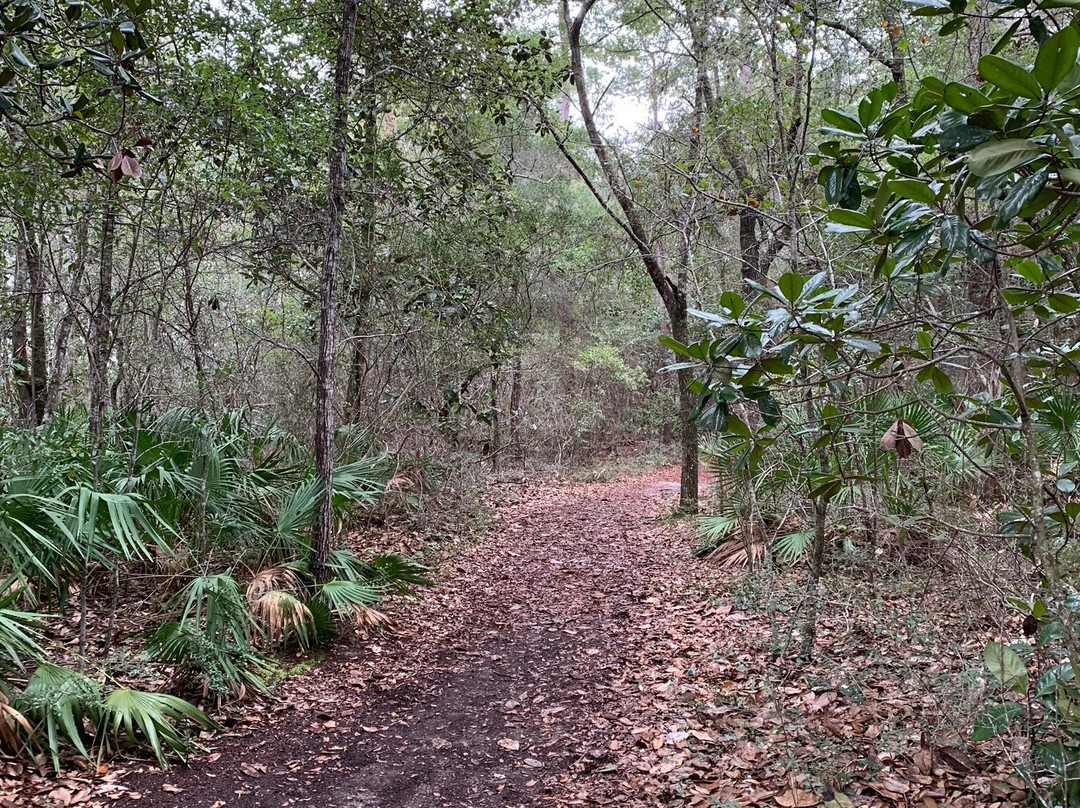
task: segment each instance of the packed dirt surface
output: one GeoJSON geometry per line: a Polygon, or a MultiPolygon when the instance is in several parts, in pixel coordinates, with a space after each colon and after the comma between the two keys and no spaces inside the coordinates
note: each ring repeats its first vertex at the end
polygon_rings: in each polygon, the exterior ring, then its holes
{"type": "Polygon", "coordinates": [[[499,513],[499,527],[486,541],[449,562],[436,586],[395,614],[396,634],[373,636],[286,683],[279,701],[236,734],[211,738],[212,756],[194,756],[190,768],[125,776],[122,787],[141,793],[140,806],[270,806],[317,805],[321,808],[563,805],[576,799],[575,779],[611,767],[614,760],[606,712],[623,665],[635,608],[662,589],[678,589],[689,581],[695,567],[681,529],[664,521],[676,501],[668,473],[627,482],[514,489],[499,513]]]}
{"type": "Polygon", "coordinates": [[[1015,746],[1009,738],[971,744],[971,726],[986,687],[976,675],[981,649],[993,632],[977,596],[960,596],[956,587],[929,587],[922,568],[893,565],[889,590],[856,567],[836,570],[826,582],[813,661],[796,658],[807,593],[802,565],[750,575],[693,557],[686,523],[669,519],[677,498],[677,468],[638,478],[605,483],[505,487],[495,529],[441,566],[435,585],[413,601],[390,603],[395,632],[364,635],[285,681],[272,698],[234,705],[227,729],[201,738],[208,751],[193,755],[189,765],[162,772],[147,764],[124,762],[0,781],[0,806],[126,805],[237,808],[314,805],[322,808],[472,808],[530,806],[852,808],[1016,806],[1025,802],[1024,782],[1015,776],[1015,746]]]}

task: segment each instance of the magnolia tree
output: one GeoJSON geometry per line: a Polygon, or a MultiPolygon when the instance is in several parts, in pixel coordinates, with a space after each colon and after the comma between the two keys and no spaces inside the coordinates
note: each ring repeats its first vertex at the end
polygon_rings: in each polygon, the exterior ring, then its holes
{"type": "MultiPolygon", "coordinates": [[[[1074,539],[1080,505],[1074,495],[1080,459],[1080,398],[1073,390],[1080,375],[1078,331],[1077,214],[1080,197],[1080,136],[1074,127],[1080,88],[1080,32],[1073,11],[1053,1],[1000,6],[1000,40],[980,61],[975,85],[925,77],[910,98],[900,98],[895,82],[873,91],[852,111],[824,110],[818,177],[828,206],[826,231],[858,244],[851,258],[814,276],[786,275],[774,286],[751,284],[756,297],[725,293],[716,313],[696,313],[713,327],[710,338],[691,344],[669,343],[698,373],[699,413],[719,434],[731,469],[750,483],[779,450],[812,515],[810,596],[815,603],[827,544],[829,508],[866,505],[864,527],[871,542],[881,526],[972,534],[985,547],[1016,546],[1028,559],[1037,594],[1016,593],[1009,601],[1024,613],[1027,642],[988,645],[984,661],[1003,694],[975,720],[975,740],[987,740],[1020,720],[1028,722],[1025,769],[1048,805],[1080,801],[1080,725],[1070,711],[1079,695],[1072,663],[1080,603],[1071,574],[1080,558],[1074,539]],[[957,485],[934,493],[908,458],[924,451],[965,474],[985,521],[962,519],[957,485]],[[1030,657],[1039,676],[1029,678],[1030,657]]],[[[964,2],[922,4],[915,15],[948,17],[941,33],[951,36],[968,24],[964,2]]],[[[803,633],[804,651],[813,645],[815,609],[811,608],[803,633]]]]}

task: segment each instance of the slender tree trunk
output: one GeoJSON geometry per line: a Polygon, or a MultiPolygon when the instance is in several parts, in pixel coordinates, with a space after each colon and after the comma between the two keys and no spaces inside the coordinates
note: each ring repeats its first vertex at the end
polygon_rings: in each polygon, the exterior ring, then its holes
{"type": "Polygon", "coordinates": [[[336,288],[341,261],[347,170],[347,148],[348,104],[358,7],[357,0],[343,0],[340,31],[335,69],[334,102],[335,117],[333,123],[329,173],[328,216],[326,243],[320,280],[320,312],[316,377],[315,461],[317,478],[323,486],[323,494],[313,531],[312,544],[314,571],[319,579],[325,579],[334,533],[332,502],[334,415],[334,383],[336,336],[336,288]]]}
{"type": "Polygon", "coordinates": [[[185,259],[183,268],[184,280],[184,302],[187,321],[189,343],[195,368],[197,395],[199,407],[205,411],[207,407],[205,362],[203,355],[203,348],[200,336],[200,309],[195,298],[195,276],[189,261],[185,259]]]}
{"type": "Polygon", "coordinates": [[[502,448],[501,439],[501,427],[499,415],[499,371],[500,365],[496,362],[491,366],[489,392],[489,406],[491,431],[490,454],[493,473],[498,474],[500,470],[500,457],[502,448]]]}
{"type": "Polygon", "coordinates": [[[12,278],[12,316],[10,332],[12,379],[21,423],[26,425],[30,424],[30,411],[31,407],[27,320],[26,266],[28,262],[25,229],[20,226],[20,236],[12,278]]]}
{"type": "MultiPolygon", "coordinates": [[[[690,386],[694,376],[693,371],[687,367],[677,371],[677,382],[679,389],[679,399],[681,463],[679,512],[689,514],[698,513],[699,462],[698,447],[699,433],[697,420],[692,416],[697,404],[696,397],[690,386]]],[[[688,344],[689,340],[688,317],[684,298],[682,308],[669,313],[671,318],[673,338],[684,344],[688,344]]]]}
{"type": "Polygon", "coordinates": [[[41,254],[37,239],[37,235],[33,228],[26,227],[26,249],[30,336],[30,369],[29,380],[34,424],[39,425],[44,422],[49,394],[48,385],[48,362],[45,311],[45,287],[41,254]]]}
{"type": "MultiPolygon", "coordinates": [[[[365,379],[369,369],[364,336],[368,305],[372,297],[374,280],[377,276],[376,259],[377,230],[376,221],[378,215],[377,190],[372,183],[366,181],[358,200],[357,224],[359,232],[359,273],[354,269],[346,295],[347,317],[351,338],[348,383],[346,394],[346,404],[349,422],[359,423],[364,413],[362,398],[365,379]]],[[[373,177],[376,167],[379,133],[376,111],[378,106],[376,90],[368,84],[359,102],[363,110],[358,129],[362,162],[358,173],[366,179],[373,177]]]]}
{"type": "MultiPolygon", "coordinates": [[[[577,161],[564,148],[563,152],[603,208],[632,241],[648,274],[668,313],[673,338],[684,342],[688,335],[686,320],[687,303],[685,289],[679,277],[674,279],[669,276],[662,255],[663,244],[653,238],[643,219],[643,208],[638,204],[618,162],[618,156],[603,137],[596,122],[588,92],[581,42],[581,33],[586,18],[598,0],[583,0],[576,16],[571,14],[568,0],[562,0],[562,15],[573,82],[577,93],[579,109],[598,166],[621,214],[612,207],[577,161]]],[[[680,511],[696,512],[698,508],[697,427],[692,418],[692,396],[686,387],[687,377],[680,371],[680,427],[682,435],[683,459],[680,488],[680,511]]]]}
{"type": "Polygon", "coordinates": [[[516,353],[511,370],[511,385],[508,418],[508,438],[510,450],[513,458],[521,463],[523,473],[525,465],[525,450],[521,434],[521,426],[523,387],[522,379],[523,375],[521,349],[519,348],[516,353]]]}
{"type": "Polygon", "coordinates": [[[90,430],[96,453],[103,436],[106,409],[109,396],[108,365],[112,347],[112,308],[116,215],[116,205],[118,198],[118,186],[110,182],[105,196],[99,262],[98,283],[90,319],[90,343],[88,352],[90,376],[90,430]]]}
{"type": "MultiPolygon", "coordinates": [[[[808,609],[803,625],[800,655],[808,659],[812,655],[816,640],[817,621],[819,616],[821,600],[820,582],[822,576],[827,540],[826,523],[828,502],[824,497],[818,496],[812,500],[814,519],[814,530],[808,586],[808,609]]],[[[817,416],[812,389],[809,385],[808,375],[804,372],[802,377],[803,383],[807,385],[804,403],[806,423],[812,427],[811,435],[816,437],[821,425],[817,416]]],[[[824,446],[815,451],[819,471],[823,476],[828,473],[830,464],[828,451],[824,446]]]]}

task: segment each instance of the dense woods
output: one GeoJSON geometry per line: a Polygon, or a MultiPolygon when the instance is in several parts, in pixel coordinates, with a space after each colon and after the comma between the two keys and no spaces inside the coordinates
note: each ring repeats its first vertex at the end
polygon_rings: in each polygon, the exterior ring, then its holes
{"type": "MultiPolygon", "coordinates": [[[[163,766],[189,749],[191,732],[212,729],[222,706],[262,699],[288,673],[288,660],[385,625],[385,598],[421,593],[438,573],[440,523],[463,525],[490,486],[569,476],[635,455],[675,458],[681,467],[678,501],[700,565],[718,565],[770,620],[775,664],[792,671],[832,653],[818,638],[839,590],[868,583],[867,600],[953,590],[955,612],[986,622],[948,675],[965,675],[972,712],[962,738],[922,732],[923,749],[980,745],[1007,760],[1014,790],[1041,806],[1080,805],[1076,480],[1080,479],[1080,289],[1076,274],[1080,185],[1080,22],[1070,1],[675,2],[328,1],[13,0],[0,5],[0,319],[4,361],[0,424],[0,753],[44,772],[141,748],[163,766]],[[388,538],[387,527],[404,525],[426,540],[406,545],[388,538]]],[[[819,799],[792,785],[780,805],[854,804],[840,792],[819,799]]]]}

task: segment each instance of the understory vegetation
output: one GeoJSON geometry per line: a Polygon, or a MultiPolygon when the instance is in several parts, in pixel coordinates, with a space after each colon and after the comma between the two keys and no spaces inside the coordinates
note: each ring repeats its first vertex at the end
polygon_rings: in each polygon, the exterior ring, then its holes
{"type": "MultiPolygon", "coordinates": [[[[3,475],[0,539],[4,561],[0,618],[2,741],[8,753],[45,750],[59,771],[61,747],[68,744],[86,757],[100,757],[131,743],[147,745],[164,766],[166,754],[184,752],[186,724],[210,729],[215,722],[181,695],[211,705],[267,689],[279,665],[275,656],[290,649],[310,651],[329,642],[345,629],[377,627],[384,619],[376,607],[390,593],[407,593],[427,582],[424,565],[398,553],[363,554],[357,546],[335,549],[322,569],[313,563],[309,532],[321,494],[308,451],[295,437],[276,427],[254,430],[243,412],[227,412],[214,422],[194,410],[172,409],[155,416],[142,412],[118,413],[94,451],[85,412],[59,412],[35,432],[10,428],[0,435],[3,475]],[[166,692],[133,687],[150,682],[166,692]]],[[[336,517],[348,525],[380,506],[404,470],[392,456],[372,454],[354,430],[341,432],[332,491],[336,517]]]]}
{"type": "Polygon", "coordinates": [[[429,584],[424,547],[464,520],[482,488],[549,475],[606,477],[650,457],[680,457],[678,512],[692,515],[700,556],[744,576],[747,597],[771,616],[777,665],[827,664],[830,594],[849,585],[877,599],[882,578],[898,570],[976,599],[994,630],[949,670],[970,721],[926,740],[927,751],[996,745],[1016,766],[1012,791],[1043,806],[1080,806],[1080,549],[1080,284],[1077,273],[1080,205],[1080,15],[1073,0],[669,3],[324,0],[12,2],[0,5],[0,314],[4,385],[0,397],[0,753],[54,770],[140,748],[164,767],[231,705],[267,693],[293,661],[352,633],[386,626],[381,603],[429,584]],[[712,493],[699,503],[699,463],[712,493]],[[420,538],[398,543],[401,524],[420,538]]]}

